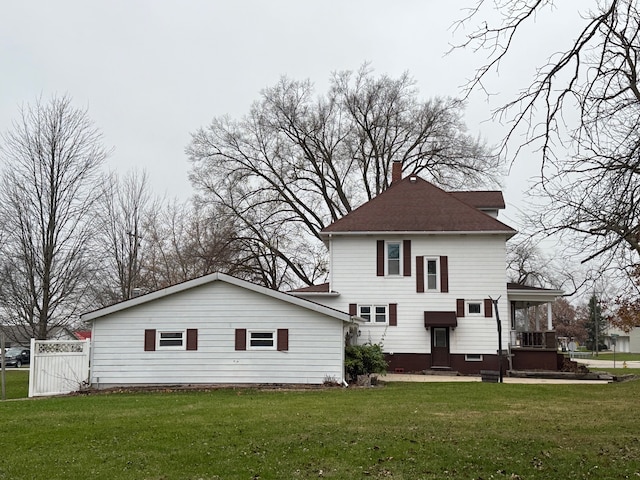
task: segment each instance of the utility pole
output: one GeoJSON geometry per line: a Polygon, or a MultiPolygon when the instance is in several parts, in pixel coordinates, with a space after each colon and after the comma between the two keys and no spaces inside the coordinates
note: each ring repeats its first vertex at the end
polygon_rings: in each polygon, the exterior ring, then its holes
{"type": "Polygon", "coordinates": [[[595,355],[597,358],[599,351],[599,318],[598,311],[599,307],[598,303],[598,298],[594,292],[594,320],[595,326],[594,324],[595,338],[595,355]]]}
{"type": "Polygon", "coordinates": [[[0,330],[0,373],[1,395],[1,400],[5,401],[6,397],[5,368],[5,336],[4,332],[0,330]]]}

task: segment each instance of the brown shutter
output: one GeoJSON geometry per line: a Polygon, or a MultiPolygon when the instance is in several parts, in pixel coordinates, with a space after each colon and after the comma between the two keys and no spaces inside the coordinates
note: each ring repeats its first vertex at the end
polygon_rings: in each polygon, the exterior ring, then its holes
{"type": "Polygon", "coordinates": [[[416,256],[416,292],[421,293],[425,291],[424,286],[424,256],[416,256]]]}
{"type": "Polygon", "coordinates": [[[246,350],[246,333],[247,335],[246,329],[236,329],[235,332],[235,350],[246,350]]]}
{"type": "Polygon", "coordinates": [[[459,317],[464,317],[465,315],[465,303],[464,299],[457,299],[456,302],[456,316],[459,317]]]}
{"type": "Polygon", "coordinates": [[[440,287],[441,292],[449,292],[448,277],[448,256],[440,256],[440,287]]]}
{"type": "Polygon", "coordinates": [[[392,326],[397,326],[397,304],[389,304],[389,325],[392,326]]]}
{"type": "Polygon", "coordinates": [[[351,304],[349,304],[349,315],[355,316],[356,314],[357,316],[357,304],[353,303],[351,304]]]}
{"type": "Polygon", "coordinates": [[[403,240],[403,276],[411,276],[411,240],[403,240]]]}
{"type": "Polygon", "coordinates": [[[277,332],[277,350],[280,351],[287,351],[288,349],[288,329],[278,329],[277,332]]]}
{"type": "Polygon", "coordinates": [[[376,256],[377,270],[377,276],[384,276],[385,272],[384,258],[385,256],[384,252],[385,244],[384,240],[377,240],[377,252],[376,256]]]}
{"type": "Polygon", "coordinates": [[[198,330],[196,329],[187,329],[186,334],[186,350],[197,350],[198,348],[198,330]]]}
{"type": "Polygon", "coordinates": [[[490,318],[493,316],[493,303],[491,299],[484,299],[484,313],[485,317],[490,318]]]}
{"type": "Polygon", "coordinates": [[[145,331],[144,342],[144,351],[155,351],[156,343],[156,330],[154,329],[146,329],[145,331]]]}

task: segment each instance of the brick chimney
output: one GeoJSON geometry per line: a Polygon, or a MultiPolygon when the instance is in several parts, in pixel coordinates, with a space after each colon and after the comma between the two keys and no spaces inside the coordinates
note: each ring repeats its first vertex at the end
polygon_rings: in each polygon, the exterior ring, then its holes
{"type": "Polygon", "coordinates": [[[393,185],[401,181],[402,179],[402,165],[403,167],[402,161],[393,161],[392,166],[392,178],[391,185],[393,185]]]}

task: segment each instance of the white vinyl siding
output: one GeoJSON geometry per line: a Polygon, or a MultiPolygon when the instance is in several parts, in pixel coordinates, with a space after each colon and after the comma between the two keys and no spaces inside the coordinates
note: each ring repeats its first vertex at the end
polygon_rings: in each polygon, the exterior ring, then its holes
{"type": "MultiPolygon", "coordinates": [[[[505,347],[509,340],[507,295],[506,288],[506,244],[504,235],[480,234],[457,235],[442,234],[438,235],[408,235],[385,239],[386,244],[394,242],[401,244],[403,240],[411,240],[413,263],[418,255],[425,256],[425,291],[427,291],[427,259],[437,259],[436,255],[448,257],[448,292],[430,291],[429,295],[416,292],[415,269],[410,276],[397,278],[392,282],[376,276],[370,265],[375,256],[376,243],[366,236],[334,236],[331,240],[332,290],[341,293],[336,297],[314,297],[313,300],[346,312],[350,303],[368,305],[397,303],[398,327],[384,329],[376,328],[372,323],[361,326],[360,342],[383,342],[385,351],[397,353],[430,353],[431,340],[429,331],[424,326],[424,311],[456,311],[456,299],[471,299],[500,298],[498,309],[503,324],[502,333],[502,342],[505,347]]],[[[497,337],[495,311],[492,318],[469,316],[458,318],[458,326],[450,332],[450,348],[452,354],[495,354],[497,347],[497,337]]]]}
{"type": "Polygon", "coordinates": [[[221,281],[216,281],[111,314],[93,321],[92,382],[95,386],[177,384],[216,384],[281,383],[322,384],[326,378],[343,379],[344,341],[343,321],[315,311],[221,281]],[[145,329],[156,329],[156,342],[160,331],[175,331],[178,321],[185,329],[198,329],[198,351],[144,351],[145,329]],[[288,330],[288,351],[279,351],[275,348],[235,350],[235,329],[246,329],[248,340],[251,332],[274,332],[274,344],[278,329],[288,330]]]}

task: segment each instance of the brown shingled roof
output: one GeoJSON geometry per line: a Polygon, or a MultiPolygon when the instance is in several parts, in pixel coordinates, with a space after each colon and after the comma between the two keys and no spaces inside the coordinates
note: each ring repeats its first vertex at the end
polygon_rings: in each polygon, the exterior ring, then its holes
{"type": "Polygon", "coordinates": [[[480,209],[505,209],[505,204],[504,199],[501,191],[454,191],[448,193],[470,205],[480,209]]]}
{"type": "Polygon", "coordinates": [[[290,293],[329,293],[329,282],[321,284],[308,286],[292,290],[290,293]]]}
{"type": "MultiPolygon", "coordinates": [[[[416,176],[409,176],[396,183],[373,199],[322,230],[321,234],[357,232],[501,232],[511,235],[517,233],[513,229],[459,198],[460,192],[451,194],[416,176]]],[[[485,192],[476,197],[466,192],[461,196],[478,200],[485,192]]],[[[491,197],[495,200],[495,193],[489,193],[491,197]]]]}

